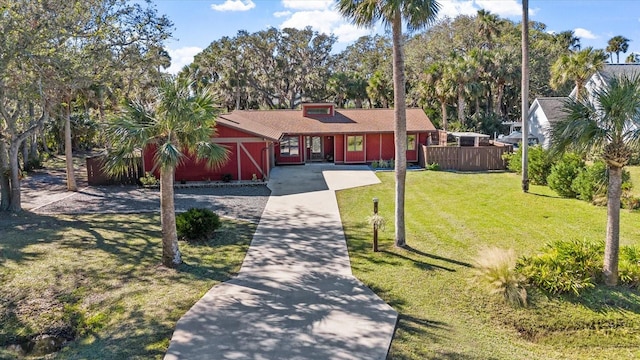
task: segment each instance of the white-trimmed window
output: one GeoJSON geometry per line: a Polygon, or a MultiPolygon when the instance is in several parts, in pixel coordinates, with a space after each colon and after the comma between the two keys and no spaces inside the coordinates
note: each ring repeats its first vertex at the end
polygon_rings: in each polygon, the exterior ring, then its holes
{"type": "Polygon", "coordinates": [[[358,136],[347,136],[347,151],[352,152],[359,152],[363,151],[363,147],[364,137],[360,135],[356,135],[358,136]]]}
{"type": "Polygon", "coordinates": [[[299,156],[299,136],[285,136],[280,142],[280,156],[299,156]]]}
{"type": "Polygon", "coordinates": [[[408,151],[417,149],[416,148],[416,137],[417,136],[409,134],[411,135],[407,135],[407,149],[408,151]]]}

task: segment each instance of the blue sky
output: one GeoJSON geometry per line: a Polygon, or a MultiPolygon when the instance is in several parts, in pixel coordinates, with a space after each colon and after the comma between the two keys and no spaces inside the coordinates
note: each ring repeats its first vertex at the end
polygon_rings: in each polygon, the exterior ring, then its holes
{"type": "MultiPolygon", "coordinates": [[[[360,36],[371,34],[380,28],[374,30],[357,28],[342,19],[334,9],[334,0],[154,0],[159,12],[166,15],[174,22],[175,28],[172,39],[166,42],[173,61],[170,72],[176,72],[183,66],[191,62],[194,56],[212,42],[224,36],[235,36],[239,30],[258,31],[271,27],[281,28],[288,27],[303,28],[310,25],[315,30],[336,35],[339,40],[333,50],[341,50],[360,36]]],[[[608,39],[616,35],[622,35],[631,39],[629,52],[621,57],[621,62],[631,52],[640,52],[640,0],[529,0],[530,19],[545,23],[548,31],[555,32],[573,30],[581,39],[582,46],[592,46],[596,48],[605,48],[608,39]]],[[[517,22],[521,21],[521,0],[440,0],[440,17],[454,17],[460,14],[474,15],[481,8],[517,22]]]]}

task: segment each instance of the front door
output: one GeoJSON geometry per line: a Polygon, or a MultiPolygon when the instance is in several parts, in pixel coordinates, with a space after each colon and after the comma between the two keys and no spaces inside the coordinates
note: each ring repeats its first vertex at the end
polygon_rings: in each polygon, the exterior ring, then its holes
{"type": "Polygon", "coordinates": [[[324,155],[323,150],[322,137],[320,136],[306,136],[307,153],[308,157],[307,158],[308,161],[324,161],[324,155]]]}

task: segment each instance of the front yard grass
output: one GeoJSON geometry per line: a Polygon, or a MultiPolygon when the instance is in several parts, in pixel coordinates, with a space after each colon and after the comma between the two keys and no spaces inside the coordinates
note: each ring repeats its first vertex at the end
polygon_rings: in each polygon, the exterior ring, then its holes
{"type": "MultiPolygon", "coordinates": [[[[600,287],[585,294],[584,298],[564,297],[549,297],[531,290],[532,304],[527,309],[514,309],[487,295],[473,281],[473,261],[480,249],[492,246],[514,249],[518,256],[536,254],[547,242],[563,239],[604,239],[607,208],[594,206],[582,201],[558,198],[548,187],[532,186],[529,195],[521,192],[519,175],[508,173],[486,173],[476,174],[424,171],[408,173],[407,182],[406,225],[408,249],[398,249],[393,246],[394,173],[377,173],[383,184],[338,192],[338,201],[345,230],[354,274],[399,312],[399,324],[388,356],[393,359],[616,359],[640,357],[640,297],[638,291],[622,287],[608,289],[600,287]],[[372,232],[365,218],[372,213],[372,200],[375,196],[380,199],[380,212],[387,220],[387,230],[380,233],[380,253],[371,252],[372,232]]],[[[640,245],[640,213],[621,210],[621,245],[640,245]]],[[[640,179],[635,177],[635,185],[640,188],[640,179]]]]}
{"type": "Polygon", "coordinates": [[[15,358],[15,354],[4,349],[6,345],[18,342],[35,334],[75,335],[76,340],[63,348],[56,359],[162,359],[177,321],[211,286],[229,278],[238,271],[255,230],[254,224],[225,219],[213,239],[203,244],[193,245],[181,242],[184,264],[175,270],[160,266],[161,252],[159,218],[158,214],[88,215],[75,216],[23,214],[0,219],[0,340],[0,358],[15,358]]]}

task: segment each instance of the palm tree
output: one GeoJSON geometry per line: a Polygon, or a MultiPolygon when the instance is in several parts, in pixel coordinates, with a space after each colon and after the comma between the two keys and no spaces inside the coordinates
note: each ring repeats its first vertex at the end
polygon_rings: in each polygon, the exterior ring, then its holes
{"type": "Polygon", "coordinates": [[[485,47],[491,49],[493,48],[493,39],[499,37],[501,34],[501,22],[500,17],[486,10],[482,9],[477,11],[476,21],[479,35],[485,40],[485,47]]]}
{"type": "Polygon", "coordinates": [[[629,47],[629,43],[631,40],[624,37],[624,36],[619,35],[615,36],[608,41],[608,45],[606,51],[612,54],[615,53],[617,57],[617,63],[620,63],[619,56],[619,52],[626,53],[629,47]]]}
{"type": "Polygon", "coordinates": [[[219,166],[228,159],[228,150],[214,143],[210,140],[214,134],[215,119],[218,111],[214,104],[214,99],[207,89],[200,91],[194,91],[194,81],[187,77],[164,79],[159,86],[155,100],[151,103],[131,102],[125,107],[120,116],[112,120],[109,129],[110,137],[113,141],[113,147],[108,156],[105,166],[110,173],[123,174],[130,165],[135,153],[141,149],[152,149],[154,153],[154,168],[160,168],[160,184],[162,240],[163,249],[162,262],[166,267],[176,267],[182,262],[177,239],[174,203],[174,176],[176,168],[187,154],[206,161],[210,167],[219,166]]]}
{"type": "Polygon", "coordinates": [[[529,36],[528,5],[528,0],[522,0],[522,14],[521,37],[522,62],[521,71],[521,103],[522,133],[522,184],[521,184],[523,192],[527,193],[529,189],[528,166],[528,135],[529,131],[528,126],[529,100],[529,84],[530,80],[529,75],[530,66],[529,61],[529,36]]]}
{"type": "Polygon", "coordinates": [[[566,118],[553,124],[551,131],[552,148],[556,151],[561,152],[572,150],[587,154],[599,154],[608,166],[609,182],[607,193],[607,216],[606,239],[603,270],[606,285],[617,285],[618,274],[619,232],[622,173],[624,166],[628,164],[632,151],[640,148],[640,77],[635,75],[631,77],[614,77],[603,88],[595,90],[592,97],[570,98],[565,105],[566,118]]]}
{"type": "Polygon", "coordinates": [[[359,26],[371,27],[379,20],[392,29],[393,49],[394,116],[395,124],[394,132],[395,152],[396,197],[395,210],[395,245],[400,247],[406,245],[406,238],[404,214],[406,170],[406,151],[407,143],[406,124],[405,83],[403,45],[402,25],[404,19],[409,31],[422,28],[435,20],[440,5],[434,0],[338,0],[337,7],[341,14],[349,19],[355,24],[359,26]]]}
{"type": "Polygon", "coordinates": [[[437,99],[440,103],[441,107],[442,125],[443,130],[447,131],[448,125],[448,118],[447,109],[448,103],[453,96],[453,91],[454,85],[446,75],[446,62],[435,62],[427,68],[421,77],[421,81],[419,85],[421,94],[425,98],[429,97],[437,99]]]}
{"type": "Polygon", "coordinates": [[[550,84],[552,88],[557,89],[561,86],[569,81],[573,81],[576,89],[576,98],[578,98],[587,80],[596,72],[602,70],[605,64],[606,56],[602,50],[594,50],[591,46],[577,52],[561,55],[551,68],[551,77],[550,84]]]}

